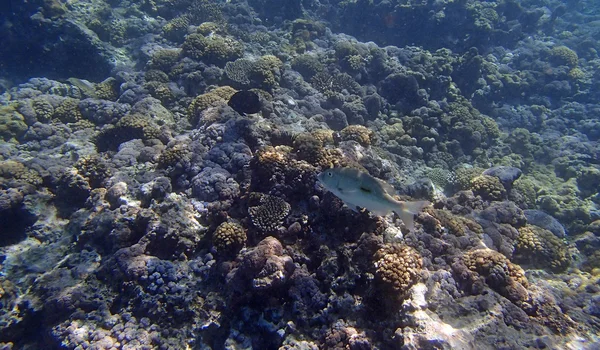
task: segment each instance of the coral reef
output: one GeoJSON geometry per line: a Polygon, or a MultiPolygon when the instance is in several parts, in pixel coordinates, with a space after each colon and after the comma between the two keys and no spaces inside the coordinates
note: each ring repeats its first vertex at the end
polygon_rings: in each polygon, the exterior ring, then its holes
{"type": "Polygon", "coordinates": [[[227,1],[193,0],[92,1],[33,0],[0,2],[0,246],[0,348],[139,349],[340,349],[507,348],[586,349],[600,342],[599,310],[600,186],[600,94],[597,23],[598,5],[593,2],[565,4],[529,1],[320,1],[272,0],[227,1]],[[353,167],[369,173],[394,187],[398,201],[428,200],[433,204],[415,215],[415,228],[406,231],[396,215],[381,216],[347,205],[317,182],[317,175],[330,167],[353,167]],[[237,90],[250,90],[260,96],[260,112],[242,115],[227,104],[237,90]]]}

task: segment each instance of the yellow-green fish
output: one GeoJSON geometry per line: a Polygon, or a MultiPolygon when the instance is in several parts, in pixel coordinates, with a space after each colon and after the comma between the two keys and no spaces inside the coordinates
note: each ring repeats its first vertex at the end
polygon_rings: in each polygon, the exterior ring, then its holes
{"type": "Polygon", "coordinates": [[[350,208],[355,211],[357,207],[362,207],[372,212],[373,214],[383,216],[388,214],[392,211],[396,213],[402,220],[410,231],[414,226],[413,216],[431,203],[424,201],[404,202],[395,200],[391,195],[395,192],[394,188],[389,184],[366,173],[353,168],[332,168],[321,172],[317,177],[326,189],[330,191],[338,197],[350,208]]]}

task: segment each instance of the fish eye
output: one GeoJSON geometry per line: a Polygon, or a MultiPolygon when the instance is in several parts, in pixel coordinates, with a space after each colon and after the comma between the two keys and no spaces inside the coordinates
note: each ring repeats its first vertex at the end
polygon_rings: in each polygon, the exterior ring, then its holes
{"type": "Polygon", "coordinates": [[[327,175],[330,177],[334,176],[333,175],[333,173],[331,172],[327,172],[327,175]]]}

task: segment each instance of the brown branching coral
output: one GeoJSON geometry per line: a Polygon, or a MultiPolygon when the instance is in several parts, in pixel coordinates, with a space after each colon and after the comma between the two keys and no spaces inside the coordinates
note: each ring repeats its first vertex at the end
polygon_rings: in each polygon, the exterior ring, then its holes
{"type": "Polygon", "coordinates": [[[279,197],[263,194],[257,194],[260,196],[259,205],[248,208],[248,212],[252,222],[257,228],[263,232],[268,232],[276,230],[279,225],[281,225],[283,219],[289,214],[291,207],[286,201],[279,197]]]}
{"type": "Polygon", "coordinates": [[[378,250],[374,256],[376,272],[376,276],[383,282],[385,286],[402,295],[407,292],[410,287],[419,281],[421,274],[422,264],[422,260],[418,252],[409,246],[396,244],[388,244],[378,250]]]}
{"type": "Polygon", "coordinates": [[[519,235],[516,246],[515,259],[521,263],[530,265],[537,268],[547,268],[554,271],[563,271],[567,269],[571,262],[571,258],[569,254],[568,247],[562,240],[549,231],[534,225],[526,225],[523,227],[519,228],[519,235]]]}

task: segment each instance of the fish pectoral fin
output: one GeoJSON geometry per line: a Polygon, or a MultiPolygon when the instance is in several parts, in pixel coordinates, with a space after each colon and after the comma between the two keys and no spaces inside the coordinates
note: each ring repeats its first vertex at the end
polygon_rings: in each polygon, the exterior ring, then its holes
{"type": "Polygon", "coordinates": [[[359,188],[361,192],[366,193],[372,193],[372,190],[369,188],[362,186],[359,188]]]}

